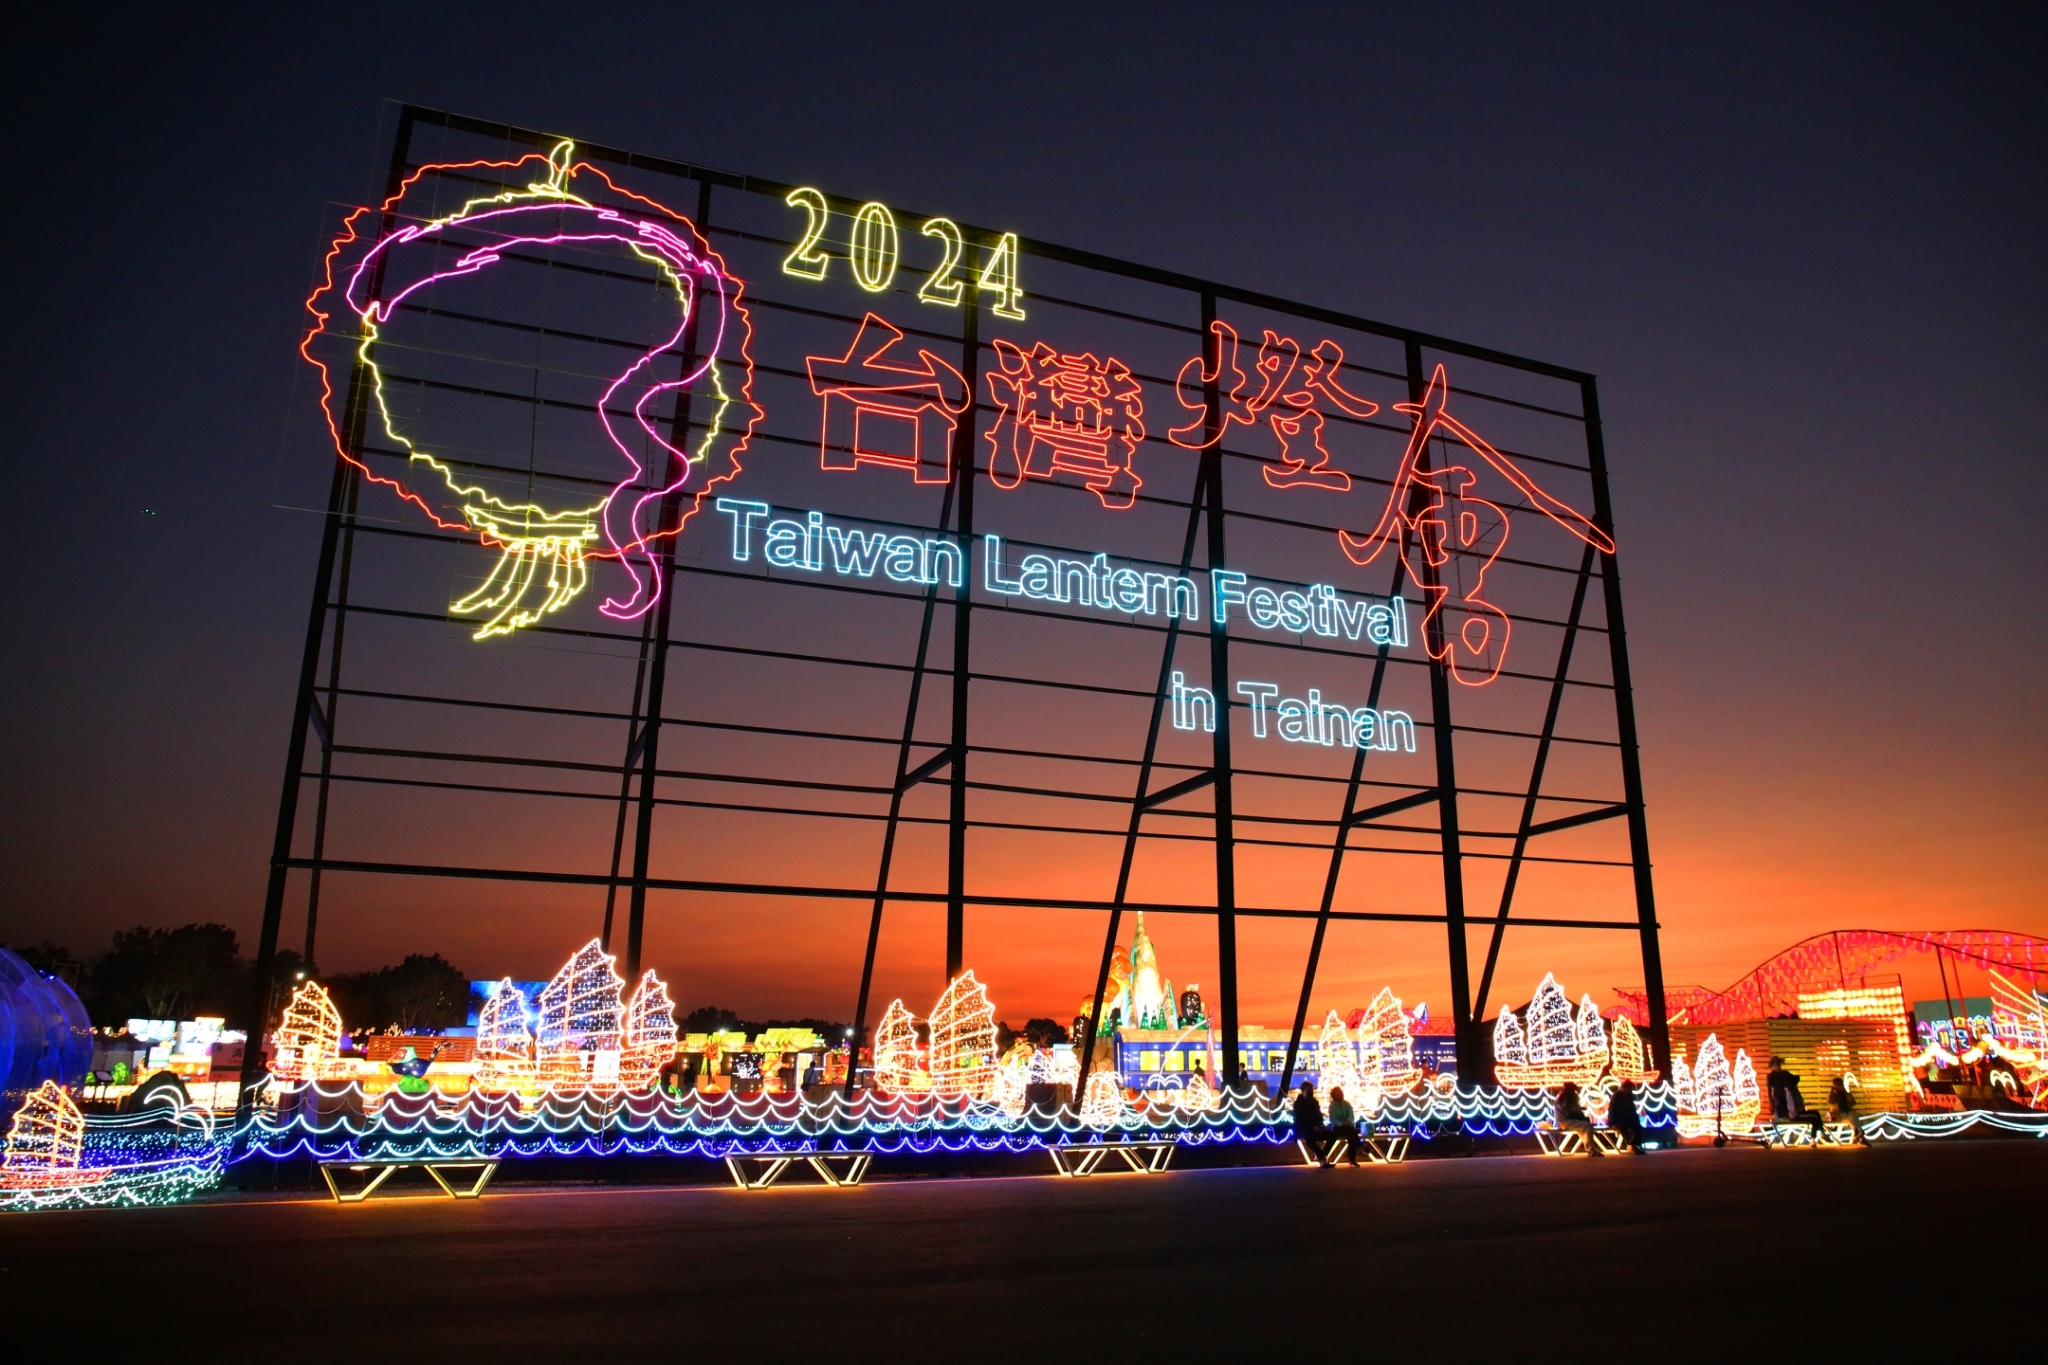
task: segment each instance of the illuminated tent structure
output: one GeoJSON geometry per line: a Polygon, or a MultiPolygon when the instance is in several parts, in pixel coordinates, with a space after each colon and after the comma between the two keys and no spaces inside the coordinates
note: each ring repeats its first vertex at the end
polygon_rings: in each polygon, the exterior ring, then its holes
{"type": "Polygon", "coordinates": [[[47,1081],[66,1088],[82,1082],[92,1057],[91,1026],[84,1007],[71,987],[60,979],[45,976],[12,951],[0,947],[0,1119],[12,1115],[28,1095],[47,1081]]]}

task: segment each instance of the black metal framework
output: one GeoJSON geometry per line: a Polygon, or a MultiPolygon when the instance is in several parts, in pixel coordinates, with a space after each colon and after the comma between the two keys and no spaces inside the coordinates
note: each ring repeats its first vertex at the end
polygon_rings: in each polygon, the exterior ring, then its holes
{"type": "MultiPolygon", "coordinates": [[[[354,465],[336,460],[324,516],[258,949],[258,982],[268,980],[295,873],[307,884],[305,954],[314,955],[323,879],[339,877],[453,878],[600,897],[607,947],[622,897],[627,979],[638,974],[651,895],[866,903],[870,906],[855,1020],[864,1033],[887,907],[942,907],[947,977],[967,966],[967,908],[1107,913],[1086,1050],[1092,1049],[1124,910],[1214,916],[1219,975],[1214,1007],[1225,1075],[1239,1073],[1239,922],[1278,919],[1313,923],[1287,1057],[1292,1069],[1331,923],[1443,924],[1461,1075],[1491,1075],[1483,1020],[1506,927],[1619,930],[1638,935],[1656,1064],[1669,1062],[1647,833],[1616,556],[1591,550],[1503,558],[1516,641],[1499,681],[1468,696],[1425,650],[1354,649],[1253,633],[1204,607],[1197,625],[976,597],[977,503],[993,406],[981,389],[996,329],[1016,336],[1112,334],[1146,387],[1145,490],[1121,522],[1102,517],[1085,488],[1025,479],[1041,515],[1020,542],[1190,575],[1229,565],[1276,583],[1346,573],[1345,592],[1370,593],[1355,571],[1311,557],[1364,507],[1261,492],[1275,459],[1223,426],[1216,320],[1342,335],[1358,382],[1390,383],[1420,402],[1432,362],[1450,362],[1457,400],[1515,432],[1500,448],[1590,494],[1594,524],[1613,533],[1595,379],[1583,372],[1047,243],[1021,242],[1034,323],[988,325],[977,307],[921,308],[902,286],[881,300],[791,283],[773,268],[793,241],[786,185],[581,143],[577,153],[685,212],[746,281],[749,305],[773,326],[845,342],[867,308],[881,308],[919,344],[956,347],[974,405],[954,429],[944,489],[899,489],[884,473],[820,474],[816,406],[800,387],[803,353],[787,344],[756,352],[756,376],[796,398],[770,399],[735,497],[813,497],[830,477],[861,524],[951,539],[967,562],[959,588],[780,572],[717,560],[727,523],[705,511],[662,550],[660,606],[635,623],[564,611],[504,641],[470,645],[466,625],[369,560],[473,574],[474,538],[426,528],[367,496],[354,465]],[[1261,668],[1321,667],[1373,706],[1402,688],[1428,741],[1413,755],[1352,754],[1344,776],[1267,745],[1250,764],[1231,747],[1245,657],[1261,668]],[[362,832],[363,812],[425,798],[448,813],[520,803],[605,813],[565,867],[398,853],[362,832]],[[995,894],[974,884],[976,841],[996,838],[1119,841],[1112,894],[995,894]],[[879,828],[879,846],[833,864],[876,871],[832,880],[739,875],[701,833],[663,840],[683,817],[713,831],[772,823],[793,861],[814,861],[809,830],[879,828]],[[1512,914],[1517,889],[1531,865],[1627,872],[1633,915],[1512,914]],[[1340,908],[1342,872],[1365,858],[1432,858],[1441,869],[1441,904],[1340,908]],[[1209,903],[1131,895],[1142,855],[1209,843],[1215,891],[1209,903]],[[1219,716],[1202,755],[1164,724],[1171,676],[1203,657],[1219,716]],[[1240,853],[1315,861],[1320,898],[1247,904],[1240,853]],[[783,605],[819,639],[879,611],[876,637],[916,629],[909,654],[745,636],[783,619],[783,605]],[[1169,444],[1177,356],[1206,356],[1206,449],[1169,444]],[[831,677],[792,684],[804,722],[716,706],[750,691],[709,681],[786,676],[831,677]],[[898,885],[908,840],[943,829],[943,888],[898,885]],[[1627,847],[1541,855],[1540,839],[1622,819],[1627,847]],[[1084,717],[1063,741],[1017,735],[1014,715],[1034,708],[1084,717]],[[1503,870],[1491,919],[1467,919],[1473,867],[1503,870]],[[1468,928],[1491,931],[1476,996],[1468,983],[1468,928]],[[758,772],[734,743],[805,754],[758,772]],[[1605,670],[1586,668],[1585,635],[1606,636],[1605,670]],[[527,670],[548,675],[546,696],[513,695],[527,670]],[[444,722],[472,739],[428,744],[419,733],[444,722]],[[1542,695],[1541,722],[1516,712],[1511,698],[1542,695]],[[943,813],[920,803],[926,783],[945,787],[943,813]],[[1116,680],[1135,651],[1147,685],[1116,680]],[[1023,670],[1019,654],[1083,668],[1023,670]],[[1191,628],[1207,634],[1207,651],[1180,650],[1191,628]],[[1512,830],[1474,816],[1514,810],[1512,830]],[[1542,614],[1568,584],[1569,610],[1542,614]],[[1557,755],[1575,755],[1562,790],[1557,755]]],[[[398,111],[388,177],[392,191],[420,165],[547,150],[554,136],[407,105],[398,111]]],[[[349,376],[342,440],[371,469],[404,458],[373,430],[366,374],[349,376]]],[[[535,382],[526,388],[470,382],[465,400],[544,415],[575,407],[535,382]]],[[[391,384],[425,394],[458,388],[428,374],[442,352],[426,346],[393,360],[391,384]]],[[[508,322],[423,307],[447,352],[508,322]]],[[[1350,440],[1400,441],[1408,424],[1388,411],[1375,420],[1332,419],[1350,440]]],[[[672,444],[685,446],[694,416],[686,389],[669,415],[672,444]]],[[[1385,497],[1391,465],[1366,475],[1352,467],[1366,499],[1385,497]]],[[[479,441],[473,469],[517,475],[479,441]]],[[[1026,506],[1017,492],[986,492],[1007,516],[1026,506]]],[[[1396,557],[1387,596],[1405,587],[1396,557]]]]}

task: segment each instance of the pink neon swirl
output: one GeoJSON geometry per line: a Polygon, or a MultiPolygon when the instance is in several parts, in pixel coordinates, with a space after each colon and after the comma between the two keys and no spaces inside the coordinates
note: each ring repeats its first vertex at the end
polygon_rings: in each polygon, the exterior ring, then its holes
{"type": "Polygon", "coordinates": [[[732,301],[727,286],[738,286],[715,258],[707,260],[661,223],[614,209],[560,201],[492,208],[428,226],[408,226],[382,239],[354,268],[342,293],[346,305],[368,326],[388,320],[411,294],[445,279],[477,273],[516,248],[611,242],[656,254],[676,271],[686,288],[676,328],[613,380],[595,406],[609,441],[632,469],[601,503],[602,525],[612,552],[634,584],[625,598],[606,598],[599,610],[615,619],[638,619],[660,599],[661,575],[654,571],[649,541],[663,534],[659,524],[639,531],[644,510],[653,502],[658,523],[661,502],[688,482],[689,455],[663,438],[648,414],[648,405],[662,395],[688,387],[709,372],[725,342],[732,301]],[[390,279],[401,247],[431,241],[453,229],[485,235],[488,242],[465,253],[454,264],[393,287],[390,279]],[[640,431],[669,456],[676,477],[664,485],[642,493],[622,513],[623,495],[651,474],[614,425],[613,399],[637,387],[630,411],[640,431]],[[656,361],[680,343],[695,313],[697,297],[707,288],[717,307],[714,334],[693,368],[674,381],[654,381],[648,372],[656,361]],[[387,274],[383,299],[367,297],[381,261],[387,274]],[[648,564],[646,579],[630,560],[635,554],[648,564]],[[540,231],[542,215],[553,231],[540,231]]]}

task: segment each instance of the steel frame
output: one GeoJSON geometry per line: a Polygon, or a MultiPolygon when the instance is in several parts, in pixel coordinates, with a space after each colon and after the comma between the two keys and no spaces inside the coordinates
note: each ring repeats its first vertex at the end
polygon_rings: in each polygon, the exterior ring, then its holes
{"type": "MultiPolygon", "coordinates": [[[[1091,620],[1089,625],[1160,636],[1159,680],[1148,695],[1105,685],[1023,678],[975,669],[971,564],[949,603],[935,586],[923,591],[919,643],[909,664],[732,646],[671,635],[672,590],[639,625],[604,637],[639,649],[627,710],[529,705],[346,684],[342,643],[351,615],[440,626],[452,618],[350,598],[363,538],[446,542],[457,538],[359,516],[356,469],[337,458],[329,489],[298,678],[257,953],[256,982],[269,981],[293,872],[308,878],[304,954],[314,956],[323,871],[603,887],[603,938],[611,946],[618,893],[627,893],[623,964],[629,981],[638,974],[650,890],[860,900],[871,907],[855,1023],[865,1038],[878,942],[888,903],[944,905],[948,977],[964,966],[967,906],[1107,911],[1108,923],[1083,1050],[1085,1075],[1124,910],[1215,915],[1220,976],[1215,1004],[1225,1076],[1240,1074],[1236,926],[1240,917],[1312,919],[1314,925],[1288,1051],[1290,1076],[1331,921],[1444,924],[1460,1074],[1490,1079],[1490,1049],[1481,1024],[1520,872],[1531,861],[1625,865],[1602,859],[1543,858],[1529,849],[1540,836],[1609,819],[1625,819],[1635,905],[1633,919],[1516,917],[1518,926],[1631,930],[1641,943],[1649,1044],[1660,1067],[1669,1057],[1647,828],[1616,555],[1588,550],[1577,567],[1568,619],[1555,668],[1503,675],[1549,684],[1549,705],[1540,731],[1452,725],[1452,683],[1442,662],[1427,662],[1434,779],[1427,785],[1366,781],[1363,750],[1344,779],[1239,766],[1231,753],[1231,643],[1247,643],[1209,616],[1207,648],[1219,716],[1208,767],[1193,769],[1158,757],[1161,723],[1182,624],[1091,620]],[[671,654],[678,649],[776,658],[906,676],[905,723],[896,737],[828,730],[777,730],[784,735],[895,748],[893,784],[819,784],[663,766],[661,740],[669,727],[740,734],[759,727],[670,716],[666,705],[671,654]],[[580,872],[396,862],[331,854],[328,796],[343,781],[617,803],[608,871],[580,872]],[[879,866],[872,887],[660,877],[651,870],[656,808],[663,805],[882,822],[879,866]],[[622,722],[624,760],[616,765],[347,743],[337,727],[344,696],[394,704],[622,722]],[[974,682],[1149,698],[1151,719],[1140,758],[975,744],[971,725],[974,682]],[[983,895],[968,888],[969,828],[1037,830],[1123,839],[1118,877],[1109,899],[983,895]],[[1346,853],[1415,853],[1412,847],[1357,842],[1362,831],[1434,838],[1442,872],[1443,912],[1335,909],[1336,892],[1346,853]],[[1133,901],[1128,895],[1139,839],[1210,841],[1215,855],[1215,905],[1133,901]],[[1235,859],[1239,845],[1326,849],[1329,865],[1315,908],[1240,904],[1235,859]],[[1135,769],[1129,798],[970,779],[970,758],[979,754],[1135,769]],[[542,776],[607,774],[617,779],[617,796],[485,780],[414,781],[345,770],[338,760],[377,759],[506,767],[542,776]],[[970,792],[1043,795],[1124,806],[1122,829],[971,817],[970,792]],[[1528,784],[1516,790],[1459,785],[1457,734],[1467,733],[1536,741],[1528,784]],[[1240,812],[1233,779],[1249,777],[1344,785],[1340,815],[1328,820],[1240,812]],[[1565,742],[1614,749],[1622,777],[1620,801],[1544,791],[1550,753],[1565,742]],[[1509,864],[1476,996],[1468,981],[1465,865],[1477,857],[1509,864]],[[892,888],[890,877],[900,829],[943,823],[948,874],[943,892],[892,888]],[[886,800],[886,811],[830,811],[676,795],[679,783],[706,783],[886,800]],[[1559,707],[1571,686],[1612,690],[1616,741],[1559,735],[1559,707]],[[1463,827],[1459,797],[1517,797],[1523,806],[1513,833],[1463,827]],[[916,738],[927,677],[949,682],[950,725],[944,745],[916,738]],[[1611,684],[1569,677],[1579,636],[1605,634],[1611,684]],[[946,783],[945,819],[906,813],[905,796],[925,782],[946,783]],[[950,607],[952,654],[949,668],[931,658],[934,618],[950,607]],[[1207,815],[1161,807],[1207,788],[1213,804],[1207,815]],[[310,850],[295,852],[308,786],[312,787],[310,850]],[[1595,580],[1606,616],[1600,627],[1581,619],[1595,580]],[[1434,825],[1389,824],[1395,815],[1433,807],[1434,825]],[[1581,808],[1561,818],[1535,820],[1540,800],[1581,808]],[[1511,842],[1507,854],[1469,848],[1474,840],[1511,842]]],[[[1589,478],[1596,526],[1613,533],[1596,379],[1585,372],[1026,238],[1023,255],[1183,293],[1198,302],[1201,344],[1216,358],[1211,324],[1223,302],[1399,342],[1410,401],[1421,401],[1429,352],[1559,381],[1578,392],[1578,413],[1493,396],[1490,400],[1581,425],[1589,478]]],[[[975,307],[963,307],[957,340],[973,406],[957,431],[937,530],[972,550],[974,523],[982,353],[975,307]]],[[[1223,565],[1232,510],[1225,505],[1225,462],[1257,459],[1213,439],[1202,454],[1189,498],[1141,497],[1188,512],[1180,569],[1223,565]]],[[[415,138],[428,128],[544,151],[556,137],[411,105],[398,108],[387,178],[392,192],[420,162],[415,138]]],[[[581,157],[695,183],[698,225],[719,232],[713,193],[783,195],[791,186],[583,143],[581,157]]],[[[360,365],[348,382],[343,438],[357,459],[380,458],[366,431],[367,386],[360,365]]],[[[737,578],[732,571],[677,562],[671,537],[660,561],[665,577],[737,578]]],[[[692,421],[687,389],[670,416],[672,443],[681,448],[692,421]]],[[[851,582],[798,583],[811,591],[907,596],[851,582]]],[[[1370,705],[1377,705],[1391,659],[1383,646],[1373,660],[1370,705]]],[[[1220,436],[1216,381],[1208,380],[1208,436],[1220,436]]],[[[243,1094],[261,1075],[261,1049],[248,1049],[243,1094]]],[[[1261,514],[1258,522],[1314,530],[1335,528],[1261,514]]],[[[1362,657],[1351,652],[1257,641],[1258,646],[1362,657]]],[[[531,634],[600,635],[541,624],[531,634]]],[[[1398,559],[1389,595],[1404,584],[1398,559]]]]}

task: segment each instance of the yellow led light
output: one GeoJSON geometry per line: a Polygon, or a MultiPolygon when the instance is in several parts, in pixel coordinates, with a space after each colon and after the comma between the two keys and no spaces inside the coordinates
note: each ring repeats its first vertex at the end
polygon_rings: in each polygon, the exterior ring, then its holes
{"type": "Polygon", "coordinates": [[[874,1083],[879,1089],[891,1091],[928,1090],[932,1081],[924,1068],[923,1054],[917,1038],[916,1021],[899,997],[892,1001],[877,1026],[873,1051],[874,1083]]]}
{"type": "Polygon", "coordinates": [[[995,316],[1016,321],[1025,320],[1026,315],[1021,305],[1023,292],[1018,282],[1019,239],[1017,233],[1007,233],[999,238],[993,253],[979,274],[976,290],[996,293],[998,297],[991,310],[995,316]]]}
{"type": "Polygon", "coordinates": [[[794,276],[814,280],[825,279],[830,258],[818,245],[829,223],[829,207],[822,193],[815,188],[801,187],[790,191],[785,198],[787,205],[805,210],[807,217],[805,233],[782,263],[782,272],[794,276]]]}
{"type": "Polygon", "coordinates": [[[996,1025],[994,1008],[970,969],[952,981],[933,1010],[930,1020],[930,1051],[928,1064],[933,1092],[939,1095],[987,1099],[994,1087],[996,1025]]]}
{"type": "Polygon", "coordinates": [[[299,1083],[318,1080],[332,1071],[339,1058],[339,1042],[343,1029],[342,1020],[328,993],[314,981],[306,981],[295,991],[282,1016],[274,1036],[275,1058],[271,1075],[280,1082],[299,1083]]]}
{"type": "Polygon", "coordinates": [[[964,241],[958,225],[943,216],[926,220],[920,231],[921,235],[941,240],[944,254],[941,261],[917,292],[921,302],[953,307],[960,306],[965,290],[965,282],[956,278],[964,250],[964,241]]]}
{"type": "Polygon", "coordinates": [[[876,200],[863,205],[856,215],[850,241],[849,259],[856,282],[864,290],[871,293],[884,292],[892,285],[896,271],[900,247],[899,232],[894,216],[887,206],[876,200]]]}

